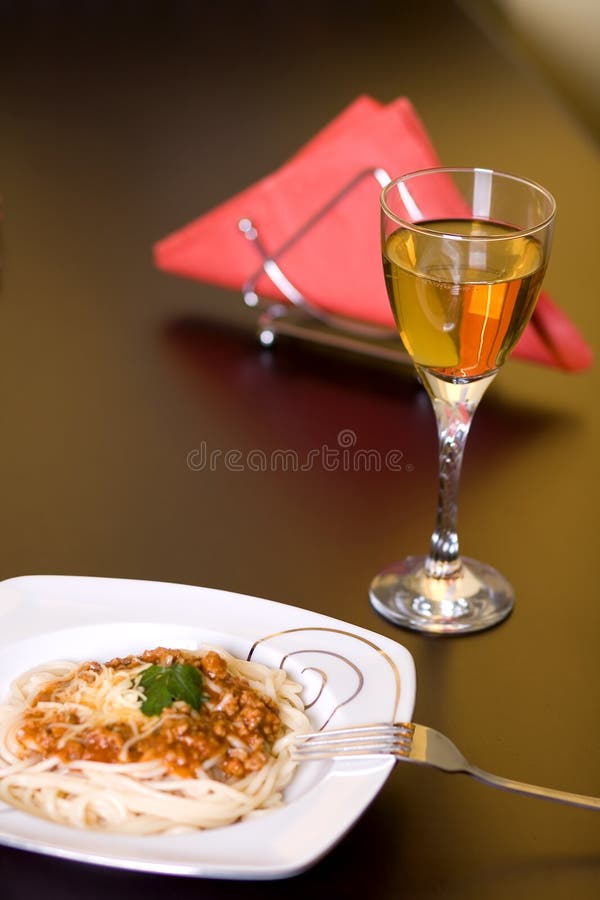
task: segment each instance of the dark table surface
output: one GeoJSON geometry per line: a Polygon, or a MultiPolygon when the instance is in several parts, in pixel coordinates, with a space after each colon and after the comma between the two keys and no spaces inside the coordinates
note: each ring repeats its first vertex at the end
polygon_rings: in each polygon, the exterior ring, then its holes
{"type": "MultiPolygon", "coordinates": [[[[445,163],[496,167],[534,177],[557,195],[559,215],[547,287],[594,345],[598,337],[597,255],[598,161],[594,145],[526,63],[451,3],[392,4],[359,2],[288,5],[273,1],[247,4],[3,3],[0,7],[0,190],[4,199],[1,303],[0,574],[4,577],[44,573],[128,577],[212,586],[269,598],[335,616],[401,641],[414,656],[419,677],[415,718],[450,734],[470,758],[491,771],[585,793],[599,793],[597,369],[573,376],[516,361],[507,365],[477,414],[465,462],[460,521],[463,552],[495,564],[516,586],[517,609],[501,627],[466,639],[436,640],[397,630],[375,615],[367,602],[367,585],[377,569],[405,554],[427,548],[437,491],[434,419],[410,371],[361,362],[287,342],[267,354],[255,343],[253,315],[234,293],[161,275],[151,265],[152,243],[273,169],[361,92],[388,101],[403,94],[412,97],[445,163]],[[186,456],[204,440],[210,448],[306,450],[335,442],[341,429],[353,429],[362,448],[402,450],[411,472],[262,472],[191,471],[186,456]]],[[[600,889],[599,822],[596,814],[498,792],[465,779],[401,764],[357,825],[328,856],[304,874],[280,883],[232,883],[118,872],[0,848],[0,882],[5,900],[24,897],[257,897],[592,898],[600,889]]]]}

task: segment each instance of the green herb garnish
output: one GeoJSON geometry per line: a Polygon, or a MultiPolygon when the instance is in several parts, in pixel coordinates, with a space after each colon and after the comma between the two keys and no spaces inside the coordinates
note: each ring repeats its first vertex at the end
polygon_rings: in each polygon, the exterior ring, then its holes
{"type": "Polygon", "coordinates": [[[164,708],[169,707],[177,700],[185,701],[193,709],[198,710],[203,702],[208,699],[202,689],[203,679],[198,669],[192,665],[178,663],[168,666],[152,665],[142,673],[139,684],[145,695],[145,699],[141,706],[142,712],[149,717],[159,715],[164,708]]]}

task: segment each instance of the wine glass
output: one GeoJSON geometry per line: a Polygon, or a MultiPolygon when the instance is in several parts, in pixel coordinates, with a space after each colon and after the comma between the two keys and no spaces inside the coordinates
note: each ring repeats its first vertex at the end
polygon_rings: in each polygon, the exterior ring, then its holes
{"type": "Polygon", "coordinates": [[[488,565],[460,555],[456,524],[458,486],[463,453],[472,418],[481,398],[519,338],[533,311],[549,256],[556,203],[549,192],[531,181],[496,171],[477,168],[442,168],[417,171],[393,180],[382,192],[382,251],[386,287],[399,332],[432,403],[437,423],[439,442],[439,494],[436,524],[428,556],[411,556],[386,568],[370,583],[370,601],[377,611],[392,622],[415,630],[437,634],[462,634],[490,627],[508,616],[514,604],[514,592],[507,579],[488,565]]]}

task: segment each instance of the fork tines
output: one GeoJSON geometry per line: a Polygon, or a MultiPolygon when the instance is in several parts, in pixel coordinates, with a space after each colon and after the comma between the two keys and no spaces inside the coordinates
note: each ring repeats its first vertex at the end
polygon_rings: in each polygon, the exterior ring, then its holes
{"type": "Polygon", "coordinates": [[[410,753],[414,729],[412,723],[376,723],[368,725],[364,725],[297,735],[295,744],[292,749],[292,754],[295,759],[299,760],[332,758],[336,756],[360,756],[391,755],[407,757],[410,753]]]}

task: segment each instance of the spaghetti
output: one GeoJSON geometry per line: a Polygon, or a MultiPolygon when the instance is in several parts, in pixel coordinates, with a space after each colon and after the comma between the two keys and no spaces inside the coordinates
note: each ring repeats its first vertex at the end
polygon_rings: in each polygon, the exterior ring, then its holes
{"type": "Polygon", "coordinates": [[[66,825],[97,830],[141,834],[185,831],[223,826],[282,804],[282,792],[295,770],[288,750],[294,734],[311,728],[300,697],[301,688],[282,671],[236,658],[223,650],[206,647],[196,652],[161,648],[103,663],[53,662],[28,671],[13,683],[8,701],[0,709],[0,800],[20,809],[66,825]],[[203,688],[196,701],[174,687],[170,696],[165,685],[191,669],[195,679],[203,688]],[[163,707],[148,705],[150,677],[168,695],[163,707]]]}

